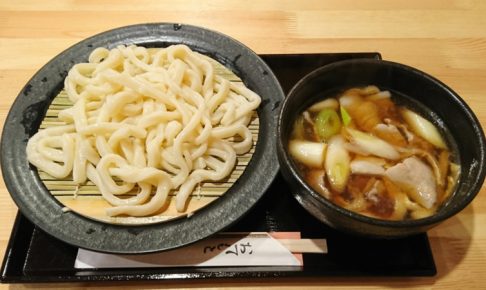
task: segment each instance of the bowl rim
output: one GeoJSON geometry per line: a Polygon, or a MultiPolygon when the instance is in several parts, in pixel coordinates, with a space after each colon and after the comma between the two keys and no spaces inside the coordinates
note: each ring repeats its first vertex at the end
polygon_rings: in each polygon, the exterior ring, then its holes
{"type": "MultiPolygon", "coordinates": [[[[457,93],[444,83],[436,78],[416,68],[400,63],[386,60],[361,58],[348,60],[339,61],[328,64],[314,70],[306,75],[297,82],[288,93],[280,109],[278,118],[277,129],[277,145],[278,157],[281,168],[286,167],[290,171],[292,176],[305,190],[313,199],[326,208],[339,213],[351,219],[366,223],[384,227],[397,228],[418,227],[436,224],[451,217],[459,212],[469,205],[479,192],[483,184],[486,174],[486,166],[484,166],[486,158],[486,139],[480,122],[470,107],[457,93]],[[303,181],[287,151],[282,139],[284,133],[282,129],[285,118],[283,115],[288,109],[290,101],[293,95],[309,82],[324,74],[330,73],[337,68],[354,65],[364,65],[385,66],[394,69],[403,70],[409,73],[417,75],[426,81],[443,90],[450,96],[455,104],[460,107],[468,123],[472,124],[475,132],[476,140],[479,146],[480,158],[476,161],[479,167],[474,181],[470,183],[469,193],[457,204],[448,211],[443,211],[439,209],[435,214],[421,219],[399,220],[400,221],[382,219],[366,216],[339,206],[319,194],[303,181]]],[[[451,196],[455,194],[458,188],[455,188],[451,196]]]]}

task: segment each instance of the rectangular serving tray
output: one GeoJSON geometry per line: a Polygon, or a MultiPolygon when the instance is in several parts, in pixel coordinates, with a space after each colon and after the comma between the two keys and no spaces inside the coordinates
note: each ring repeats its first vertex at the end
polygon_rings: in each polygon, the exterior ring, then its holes
{"type": "MultiPolygon", "coordinates": [[[[300,232],[302,238],[326,238],[328,246],[328,254],[303,254],[304,265],[300,267],[204,267],[186,268],[182,267],[166,268],[130,268],[79,270],[74,268],[74,263],[78,249],[48,235],[34,225],[19,212],[17,215],[3,261],[0,280],[3,283],[117,281],[142,281],[159,280],[237,278],[304,277],[347,276],[432,276],[436,274],[436,269],[428,238],[426,233],[400,239],[383,240],[362,238],[345,235],[326,226],[307,213],[297,202],[288,191],[288,187],[282,177],[278,175],[269,190],[253,209],[241,220],[226,231],[233,232],[270,232],[275,231],[300,232]]],[[[379,53],[321,53],[317,54],[261,55],[273,71],[279,80],[286,94],[294,84],[305,75],[316,68],[332,62],[354,58],[381,58],[379,53]]]]}

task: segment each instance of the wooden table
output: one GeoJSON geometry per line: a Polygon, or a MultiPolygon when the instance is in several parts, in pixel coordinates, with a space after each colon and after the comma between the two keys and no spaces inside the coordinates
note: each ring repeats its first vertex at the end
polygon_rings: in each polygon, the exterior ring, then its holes
{"type": "MultiPolygon", "coordinates": [[[[408,64],[431,74],[446,83],[462,96],[475,112],[482,124],[486,124],[486,6],[484,1],[435,0],[431,1],[399,0],[393,1],[379,0],[357,1],[340,0],[320,1],[315,0],[285,1],[210,1],[204,4],[200,1],[114,0],[80,1],[56,1],[0,0],[0,121],[2,127],[10,107],[22,87],[36,71],[54,56],[82,39],[112,28],[144,22],[176,22],[198,25],[222,32],[239,40],[258,53],[362,52],[379,51],[385,59],[408,64]]],[[[289,289],[302,287],[321,288],[326,287],[380,289],[395,287],[446,289],[486,287],[486,191],[484,186],[474,202],[459,214],[429,232],[430,240],[438,271],[436,277],[420,278],[352,278],[288,279],[244,282],[218,281],[110,285],[120,287],[176,288],[180,287],[215,288],[249,287],[262,289],[271,287],[289,289]]],[[[0,187],[0,259],[3,257],[17,209],[2,181],[0,187]]],[[[16,285],[20,288],[84,287],[89,285],[16,285]]],[[[0,285],[4,289],[9,285],[0,285]]]]}

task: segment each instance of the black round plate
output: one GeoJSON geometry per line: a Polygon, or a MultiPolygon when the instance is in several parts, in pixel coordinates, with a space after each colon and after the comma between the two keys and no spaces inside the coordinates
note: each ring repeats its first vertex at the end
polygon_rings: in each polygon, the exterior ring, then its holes
{"type": "Polygon", "coordinates": [[[36,225],[49,234],[63,241],[78,247],[104,252],[133,254],[159,251],[183,246],[207,237],[229,226],[239,219],[259,200],[271,183],[278,171],[278,164],[275,152],[275,131],[279,104],[284,97],[282,90],[276,78],[268,66],[251,50],[237,41],[219,33],[201,28],[187,25],[163,23],[137,25],[118,28],[89,38],[71,47],[46,64],[25,86],[15,101],[9,113],[4,126],[1,144],[1,165],[5,182],[12,197],[23,214],[36,225]],[[88,56],[93,49],[100,46],[110,48],[123,44],[135,44],[151,47],[165,47],[169,45],[181,43],[215,59],[237,74],[247,86],[262,97],[262,103],[258,110],[260,125],[258,140],[254,154],[244,173],[226,193],[216,201],[201,209],[189,218],[182,218],[156,224],[133,226],[113,225],[85,218],[73,212],[62,212],[63,206],[50,194],[41,181],[35,168],[29,165],[26,156],[26,141],[37,131],[50,103],[63,87],[63,83],[68,71],[75,63],[86,62],[88,56]]]}

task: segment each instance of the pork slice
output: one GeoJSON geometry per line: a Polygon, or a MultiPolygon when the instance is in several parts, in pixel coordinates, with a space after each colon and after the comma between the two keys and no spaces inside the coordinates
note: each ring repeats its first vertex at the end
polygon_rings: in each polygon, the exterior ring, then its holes
{"type": "Polygon", "coordinates": [[[432,208],[437,199],[437,190],[434,175],[430,167],[426,163],[415,157],[409,157],[398,164],[385,170],[385,175],[393,182],[403,190],[409,194],[410,198],[422,206],[428,209],[432,208]]]}

